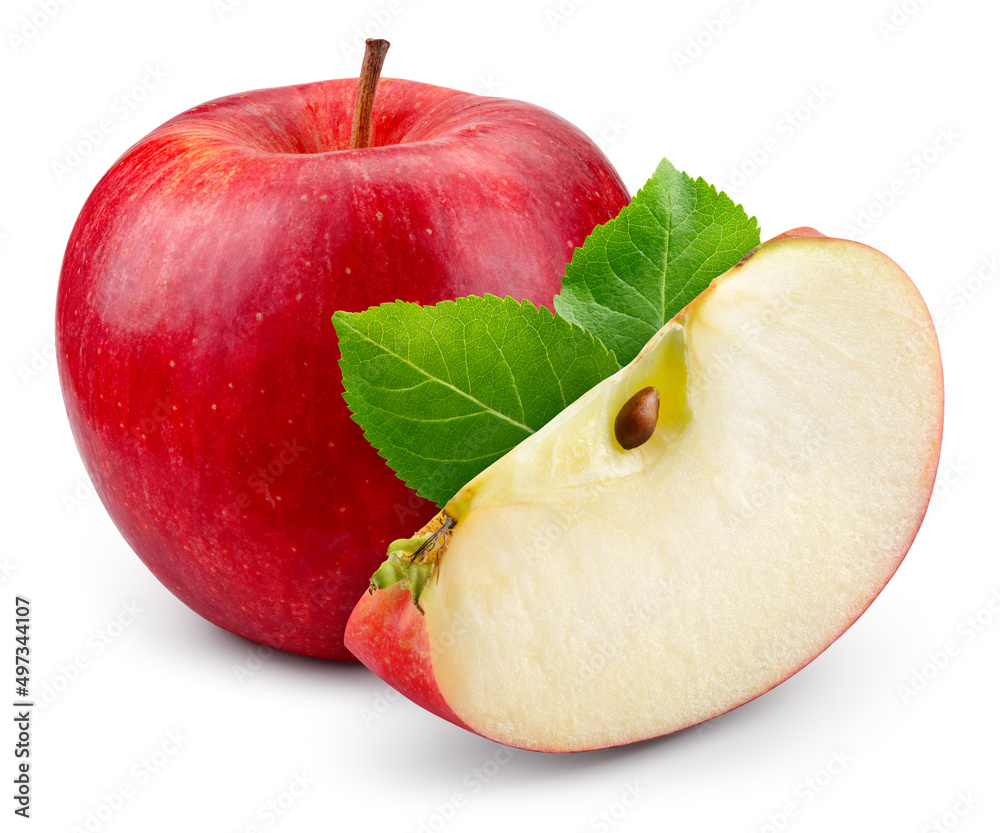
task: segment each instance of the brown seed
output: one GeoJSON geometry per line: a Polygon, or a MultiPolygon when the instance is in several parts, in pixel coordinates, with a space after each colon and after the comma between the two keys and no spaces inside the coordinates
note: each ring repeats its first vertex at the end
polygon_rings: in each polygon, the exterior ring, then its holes
{"type": "Polygon", "coordinates": [[[616,439],[621,447],[628,450],[641,446],[651,437],[656,428],[660,399],[657,388],[650,386],[642,389],[635,394],[623,405],[616,418],[614,428],[616,439]]]}

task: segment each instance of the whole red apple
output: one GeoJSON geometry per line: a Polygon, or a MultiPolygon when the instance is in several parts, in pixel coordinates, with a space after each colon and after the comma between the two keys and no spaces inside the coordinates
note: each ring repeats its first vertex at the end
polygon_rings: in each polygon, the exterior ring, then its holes
{"type": "Polygon", "coordinates": [[[343,644],[344,625],[390,542],[431,509],[397,479],[366,441],[344,405],[332,313],[399,299],[429,304],[470,294],[507,294],[549,306],[575,246],[628,202],[628,192],[605,156],[581,131],[541,107],[400,80],[380,82],[372,115],[370,148],[349,149],[356,78],[248,92],[212,101],[178,115],[136,144],[102,178],[85,204],[68,243],[58,291],[57,341],[61,382],[71,428],[95,489],[126,540],[162,583],[199,614],[233,633],[296,653],[353,660],[343,644]]]}

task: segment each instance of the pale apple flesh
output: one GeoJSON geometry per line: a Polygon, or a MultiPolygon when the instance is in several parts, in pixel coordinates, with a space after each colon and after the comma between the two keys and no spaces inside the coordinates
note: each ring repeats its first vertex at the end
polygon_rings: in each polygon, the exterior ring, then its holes
{"type": "Polygon", "coordinates": [[[762,694],[814,659],[853,623],[886,584],[914,539],[930,498],[940,447],[944,398],[940,356],[931,320],[916,288],[893,261],[867,246],[800,229],[764,244],[723,276],[659,332],[629,366],[605,380],[468,484],[443,510],[456,523],[434,555],[435,570],[420,593],[420,612],[399,585],[362,598],[347,627],[346,644],[361,660],[417,702],[476,732],[509,745],[555,752],[601,748],[659,736],[717,716],[762,694]],[[626,451],[615,441],[613,422],[625,401],[647,385],[658,388],[661,403],[654,433],[642,446],[626,451]],[[407,654],[414,643],[382,639],[381,652],[372,649],[373,622],[407,605],[410,630],[423,623],[422,650],[407,654]]]}

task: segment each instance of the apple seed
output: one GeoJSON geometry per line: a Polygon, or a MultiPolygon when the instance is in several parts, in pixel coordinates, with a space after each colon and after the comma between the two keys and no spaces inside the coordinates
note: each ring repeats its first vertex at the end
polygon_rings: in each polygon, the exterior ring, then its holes
{"type": "Polygon", "coordinates": [[[621,447],[627,451],[636,448],[648,441],[656,429],[660,400],[658,389],[649,385],[635,393],[622,407],[615,420],[614,431],[616,439],[621,447]]]}

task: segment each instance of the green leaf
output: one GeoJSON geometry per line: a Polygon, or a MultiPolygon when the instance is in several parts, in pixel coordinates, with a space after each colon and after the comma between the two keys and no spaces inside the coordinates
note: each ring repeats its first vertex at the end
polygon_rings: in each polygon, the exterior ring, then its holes
{"type": "Polygon", "coordinates": [[[595,229],[573,256],[554,306],[560,316],[589,330],[613,351],[622,365],[629,363],[656,332],[708,286],[710,281],[727,270],[761,241],[756,219],[748,217],[743,209],[702,179],[694,180],[664,159],[648,182],[616,218],[595,229]]]}
{"type": "Polygon", "coordinates": [[[356,313],[338,312],[332,318],[338,334],[346,403],[368,439],[395,472],[419,494],[442,506],[469,480],[547,422],[586,391],[620,368],[615,358],[596,338],[577,326],[527,302],[490,296],[463,298],[426,307],[399,301],[356,313]]]}

